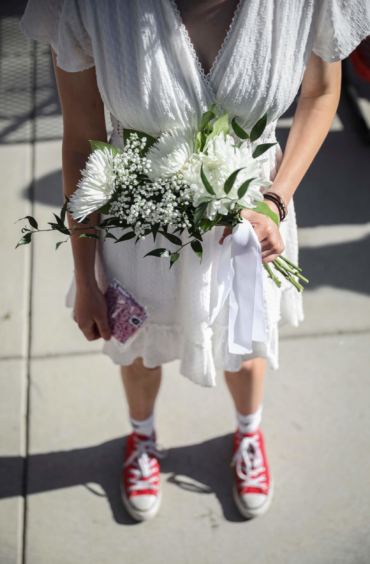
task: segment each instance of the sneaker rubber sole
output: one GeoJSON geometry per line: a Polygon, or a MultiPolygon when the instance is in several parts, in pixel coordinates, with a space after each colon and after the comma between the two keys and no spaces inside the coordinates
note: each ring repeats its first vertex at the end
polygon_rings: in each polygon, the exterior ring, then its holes
{"type": "Polygon", "coordinates": [[[134,508],[130,503],[128,499],[125,491],[123,487],[122,483],[120,483],[121,498],[124,506],[126,510],[133,519],[139,522],[147,521],[155,517],[159,510],[161,504],[162,494],[161,487],[158,493],[156,502],[154,504],[149,510],[145,511],[139,511],[134,508]]]}
{"type": "Polygon", "coordinates": [[[255,518],[256,517],[261,516],[266,513],[270,506],[272,501],[273,496],[274,484],[273,479],[271,479],[269,491],[268,495],[266,496],[266,500],[263,505],[257,508],[247,508],[242,502],[238,494],[237,489],[235,482],[234,481],[233,488],[233,498],[238,510],[241,515],[247,519],[255,518]]]}

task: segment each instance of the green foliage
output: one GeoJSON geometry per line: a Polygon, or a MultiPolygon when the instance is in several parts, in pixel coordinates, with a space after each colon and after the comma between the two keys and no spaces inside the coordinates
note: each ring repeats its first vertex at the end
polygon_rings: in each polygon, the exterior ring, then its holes
{"type": "Polygon", "coordinates": [[[98,149],[104,151],[105,148],[112,152],[114,158],[117,154],[122,154],[123,152],[122,150],[108,143],[107,143],[100,141],[89,140],[91,147],[92,151],[94,151],[98,149]]]}
{"type": "Polygon", "coordinates": [[[191,246],[193,250],[200,260],[200,264],[202,262],[203,250],[201,243],[197,240],[195,240],[191,242],[191,246]]]}
{"type": "Polygon", "coordinates": [[[32,233],[30,232],[28,232],[21,238],[15,248],[17,248],[20,246],[28,244],[31,242],[32,233]]]}
{"type": "Polygon", "coordinates": [[[278,217],[265,202],[254,202],[254,204],[255,208],[251,211],[254,211],[258,213],[260,213],[269,217],[273,220],[276,225],[279,225],[279,221],[278,217]]]}
{"type": "Polygon", "coordinates": [[[176,245],[182,245],[182,242],[180,238],[175,235],[169,233],[165,233],[162,231],[159,232],[165,237],[172,243],[176,245]]]}
{"type": "Polygon", "coordinates": [[[114,242],[117,243],[129,240],[134,238],[136,235],[133,231],[129,231],[124,234],[118,239],[114,242]]]}
{"type": "Polygon", "coordinates": [[[239,187],[238,192],[238,197],[240,200],[244,196],[248,189],[250,184],[256,178],[252,178],[247,180],[239,187]]]}
{"type": "Polygon", "coordinates": [[[246,140],[250,138],[248,134],[242,127],[238,125],[234,117],[231,123],[234,133],[241,139],[246,140]]]}
{"type": "Polygon", "coordinates": [[[205,214],[208,204],[208,202],[204,202],[197,206],[194,216],[194,226],[197,227],[205,214]]]}
{"type": "Polygon", "coordinates": [[[109,232],[107,232],[104,238],[105,241],[106,238],[110,238],[112,239],[117,240],[117,237],[113,234],[109,232]]]}
{"type": "Polygon", "coordinates": [[[207,126],[211,120],[217,117],[215,113],[211,110],[209,110],[203,114],[201,122],[199,129],[199,131],[203,131],[207,126]]]}
{"type": "Polygon", "coordinates": [[[204,172],[203,168],[203,164],[202,163],[201,170],[201,177],[203,184],[207,191],[209,193],[212,195],[216,195],[213,189],[204,172]]]}
{"type": "Polygon", "coordinates": [[[234,184],[238,174],[238,173],[246,167],[242,167],[242,168],[235,170],[226,180],[224,184],[224,191],[227,195],[230,192],[234,184]]]}
{"type": "Polygon", "coordinates": [[[63,224],[65,223],[65,219],[67,208],[69,201],[69,199],[66,195],[65,198],[65,202],[61,209],[60,217],[63,224]]]}
{"type": "Polygon", "coordinates": [[[255,124],[251,131],[250,138],[251,141],[253,142],[260,138],[264,131],[267,123],[267,111],[262,118],[255,124]]]}
{"type": "Polygon", "coordinates": [[[90,233],[84,233],[78,236],[80,237],[77,238],[90,238],[94,239],[99,240],[99,237],[97,235],[90,233]]]}
{"type": "Polygon", "coordinates": [[[95,213],[99,213],[104,215],[108,215],[110,212],[111,203],[110,202],[102,206],[98,209],[97,209],[95,213]]]}
{"type": "Polygon", "coordinates": [[[170,269],[176,261],[180,258],[180,254],[178,253],[172,253],[170,257],[170,269]]]}
{"type": "Polygon", "coordinates": [[[148,252],[145,256],[144,254],[144,258],[148,256],[162,257],[162,255],[166,252],[170,253],[170,251],[168,249],[164,248],[158,248],[148,252]]]}
{"type": "Polygon", "coordinates": [[[264,144],[261,144],[257,146],[252,155],[254,157],[252,158],[257,158],[260,156],[268,150],[273,146],[277,144],[278,143],[268,143],[264,144]]]}
{"type": "Polygon", "coordinates": [[[55,250],[59,250],[58,249],[62,244],[68,242],[66,241],[61,241],[56,243],[56,247],[55,250]]]}
{"type": "Polygon", "coordinates": [[[151,230],[153,235],[153,239],[155,242],[160,226],[160,224],[158,223],[153,225],[152,226],[151,230]]]}
{"type": "Polygon", "coordinates": [[[208,135],[207,140],[207,141],[212,138],[223,133],[224,135],[229,134],[230,130],[229,123],[228,124],[229,116],[229,115],[230,114],[226,113],[221,116],[213,123],[212,132],[208,135]]]}

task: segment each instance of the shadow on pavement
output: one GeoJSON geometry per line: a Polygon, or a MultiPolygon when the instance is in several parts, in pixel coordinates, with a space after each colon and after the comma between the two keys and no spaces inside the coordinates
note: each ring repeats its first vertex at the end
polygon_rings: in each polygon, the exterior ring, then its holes
{"type": "MultiPolygon", "coordinates": [[[[84,484],[93,495],[106,497],[111,507],[113,518],[119,525],[131,525],[136,524],[126,512],[121,502],[119,485],[125,439],[112,440],[93,447],[28,456],[28,473],[27,495],[41,493],[84,484]],[[100,484],[105,494],[97,493],[89,484],[100,484]]],[[[232,522],[240,522],[244,519],[238,514],[231,496],[233,473],[230,464],[232,453],[232,435],[229,434],[197,444],[181,447],[170,448],[166,458],[161,461],[161,470],[163,474],[170,474],[166,481],[194,494],[204,495],[215,494],[220,502],[226,520],[232,522]]],[[[0,499],[22,496],[22,477],[24,469],[24,459],[18,456],[14,457],[0,457],[0,499]]]]}

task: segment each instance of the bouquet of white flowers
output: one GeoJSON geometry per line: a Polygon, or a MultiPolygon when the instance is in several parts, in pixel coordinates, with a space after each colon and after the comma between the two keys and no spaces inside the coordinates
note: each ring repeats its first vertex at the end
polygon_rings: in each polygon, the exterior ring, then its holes
{"type": "MultiPolygon", "coordinates": [[[[142,132],[124,129],[124,151],[107,143],[91,141],[92,151],[77,188],[71,198],[67,198],[59,216],[54,214],[56,221],[49,223],[50,229],[40,230],[34,217],[27,216],[32,229],[25,226],[22,230],[23,236],[17,246],[30,243],[34,232],[56,230],[69,237],[80,229],[85,231],[79,237],[100,238],[92,231],[97,230],[103,232],[101,239],[111,238],[117,243],[136,238],[136,242],[152,234],[154,241],[159,233],[178,248],[174,252],[166,248],[155,248],[144,256],[168,257],[170,268],[178,261],[182,249],[189,244],[201,261],[203,252],[202,242],[205,234],[216,226],[227,226],[232,228],[242,222],[241,211],[247,208],[266,215],[278,224],[278,218],[264,201],[260,188],[269,186],[273,183],[263,176],[261,164],[266,160],[260,157],[276,143],[258,143],[267,123],[267,113],[256,123],[249,134],[237,124],[235,119],[229,124],[229,114],[216,115],[215,103],[203,116],[198,131],[174,129],[162,134],[156,139],[142,132]],[[83,226],[70,228],[64,223],[67,208],[73,218],[79,221],[83,226]],[[99,212],[107,217],[97,224],[92,226],[88,215],[94,212],[99,212]],[[111,231],[120,228],[124,233],[120,236],[111,231]],[[186,242],[181,238],[186,231],[186,242]]],[[[302,276],[300,269],[282,256],[271,263],[275,269],[299,290],[304,290],[299,281],[309,282],[302,276]]],[[[281,282],[269,265],[264,265],[272,279],[280,287],[281,282]]],[[[57,243],[57,248],[69,239],[57,243]]]]}

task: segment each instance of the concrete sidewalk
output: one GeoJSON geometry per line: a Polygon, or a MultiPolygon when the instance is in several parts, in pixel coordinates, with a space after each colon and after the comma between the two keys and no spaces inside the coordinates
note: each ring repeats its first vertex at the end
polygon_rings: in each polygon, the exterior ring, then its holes
{"type": "MultiPolygon", "coordinates": [[[[26,215],[34,215],[43,226],[61,203],[61,119],[48,48],[25,40],[18,30],[18,13],[9,13],[0,18],[1,43],[0,140],[3,215],[0,245],[2,269],[0,303],[0,564],[119,564],[123,563],[234,564],[368,564],[370,560],[370,462],[369,365],[370,357],[369,174],[370,148],[362,145],[354,128],[352,115],[344,98],[330,134],[298,192],[296,202],[301,248],[301,263],[311,282],[304,296],[306,320],[298,329],[286,328],[281,332],[281,369],[267,374],[263,427],[275,480],[275,498],[268,515],[247,523],[240,518],[232,502],[231,437],[235,427],[233,408],[221,374],[216,389],[201,389],[179,375],[177,362],[165,366],[157,413],[158,440],[170,450],[162,465],[163,507],[154,521],[136,525],[125,512],[120,501],[119,480],[125,438],[129,432],[127,411],[117,369],[99,352],[102,345],[85,341],[64,306],[64,298],[73,272],[70,249],[63,245],[56,254],[54,236],[38,236],[32,245],[14,250],[22,226],[13,222],[26,215]]],[[[279,124],[278,136],[284,145],[289,129],[293,107],[279,124]]],[[[369,91],[361,85],[364,108],[368,107],[369,91]]]]}

